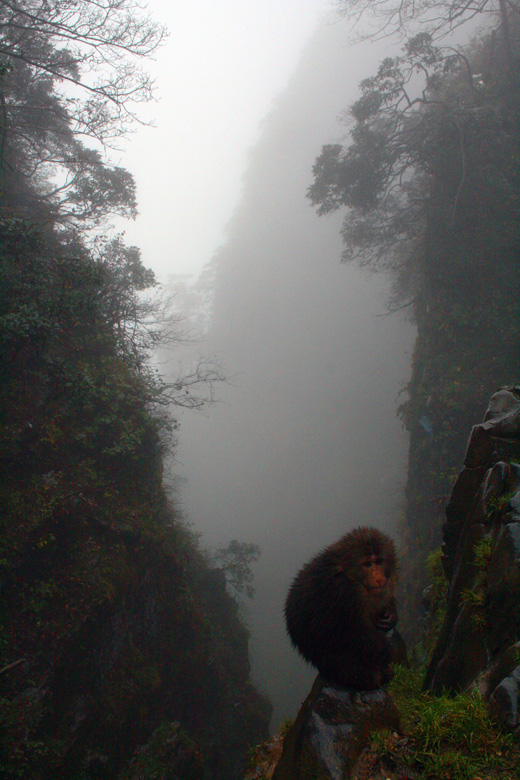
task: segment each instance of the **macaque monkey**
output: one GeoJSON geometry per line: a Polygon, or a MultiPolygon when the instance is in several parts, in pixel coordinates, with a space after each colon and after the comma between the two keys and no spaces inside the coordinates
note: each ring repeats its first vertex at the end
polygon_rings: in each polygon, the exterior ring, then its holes
{"type": "Polygon", "coordinates": [[[304,658],[317,668],[321,676],[328,682],[336,686],[365,690],[375,689],[388,682],[393,675],[392,662],[394,656],[392,635],[397,621],[396,599],[394,595],[397,578],[396,554],[393,541],[375,528],[359,528],[350,532],[310,560],[295,577],[286,599],[285,610],[287,629],[292,642],[304,658]]]}

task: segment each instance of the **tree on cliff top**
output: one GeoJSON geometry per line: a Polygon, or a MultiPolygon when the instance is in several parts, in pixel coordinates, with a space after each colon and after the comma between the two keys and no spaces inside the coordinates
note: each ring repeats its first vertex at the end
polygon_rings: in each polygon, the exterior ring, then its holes
{"type": "Polygon", "coordinates": [[[140,68],[137,60],[151,57],[166,36],[165,28],[152,21],[148,15],[142,13],[143,6],[132,0],[0,0],[0,62],[10,67],[23,64],[30,69],[32,80],[48,79],[53,82],[61,82],[68,90],[64,101],[68,114],[74,118],[73,132],[78,135],[86,135],[105,143],[120,137],[127,132],[129,123],[139,121],[134,105],[151,100],[153,84],[149,75],[140,68]]]}
{"type": "Polygon", "coordinates": [[[508,28],[508,15],[513,12],[519,13],[517,0],[396,0],[345,0],[335,0],[341,15],[358,19],[368,17],[375,21],[376,31],[370,34],[378,37],[395,34],[406,36],[410,35],[414,29],[416,33],[420,26],[427,29],[434,39],[439,39],[462,26],[476,17],[493,18],[500,12],[503,27],[508,28]]]}
{"type": "Polygon", "coordinates": [[[487,225],[490,232],[489,243],[496,247],[510,240],[511,211],[517,209],[515,164],[516,104],[515,90],[505,68],[497,67],[490,58],[493,35],[467,51],[436,45],[429,33],[421,33],[408,41],[399,56],[385,58],[374,76],[361,82],[361,97],[348,109],[352,122],[349,145],[329,144],[324,147],[313,168],[314,182],[308,190],[308,196],[320,215],[346,208],[342,231],[344,242],[343,260],[354,260],[373,269],[391,270],[404,284],[405,276],[414,288],[413,276],[419,273],[424,281],[433,277],[449,256],[432,237],[442,226],[443,242],[474,233],[475,226],[487,225]],[[427,258],[433,254],[438,257],[435,265],[427,258]]]}
{"type": "Polygon", "coordinates": [[[152,82],[139,66],[139,59],[153,54],[164,38],[165,30],[140,12],[140,6],[132,0],[59,0],[0,0],[0,182],[9,195],[10,206],[20,208],[38,222],[82,223],[83,227],[97,225],[112,213],[131,218],[136,216],[135,186],[132,176],[121,167],[110,164],[105,151],[127,133],[132,123],[138,121],[135,106],[152,98],[152,82]]]}
{"type": "Polygon", "coordinates": [[[375,75],[361,82],[361,97],[348,111],[349,137],[346,143],[325,146],[314,167],[315,181],[307,193],[320,214],[343,209],[344,259],[391,272],[395,305],[410,311],[418,329],[407,399],[398,412],[410,434],[410,443],[405,516],[402,530],[406,593],[403,615],[409,638],[415,638],[422,612],[421,595],[426,583],[424,561],[427,553],[438,545],[453,476],[460,466],[470,426],[482,417],[490,395],[499,385],[518,382],[518,324],[520,187],[519,150],[518,34],[517,3],[506,16],[516,49],[509,50],[503,17],[499,14],[494,27],[462,49],[449,48],[435,33],[423,32],[410,38],[398,55],[384,59],[375,75]]]}

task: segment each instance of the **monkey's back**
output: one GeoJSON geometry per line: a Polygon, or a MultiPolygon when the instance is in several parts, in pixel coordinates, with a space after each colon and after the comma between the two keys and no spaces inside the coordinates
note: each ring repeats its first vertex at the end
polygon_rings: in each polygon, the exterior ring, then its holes
{"type": "MultiPolygon", "coordinates": [[[[391,655],[390,646],[384,632],[377,629],[360,596],[360,587],[352,578],[356,556],[351,553],[359,547],[359,541],[374,535],[378,540],[387,538],[374,529],[356,529],[311,559],[297,574],[289,590],[285,604],[285,614],[287,630],[292,643],[304,658],[315,666],[324,678],[336,684],[366,689],[380,686],[379,670],[389,665],[391,655]]],[[[387,540],[393,552],[393,543],[387,540]]]]}
{"type": "Polygon", "coordinates": [[[306,659],[317,666],[316,661],[323,652],[337,647],[356,646],[356,638],[362,629],[359,613],[360,608],[355,590],[345,576],[337,571],[337,554],[329,547],[306,564],[296,576],[289,590],[285,604],[285,615],[288,634],[292,642],[306,659]]]}

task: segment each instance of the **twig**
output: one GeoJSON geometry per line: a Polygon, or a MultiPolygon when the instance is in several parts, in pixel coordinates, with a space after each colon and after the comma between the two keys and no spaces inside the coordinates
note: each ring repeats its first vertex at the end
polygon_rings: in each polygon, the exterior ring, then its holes
{"type": "Polygon", "coordinates": [[[1,669],[0,670],[0,675],[8,671],[21,664],[26,662],[26,658],[22,658],[7,665],[1,669]]]}

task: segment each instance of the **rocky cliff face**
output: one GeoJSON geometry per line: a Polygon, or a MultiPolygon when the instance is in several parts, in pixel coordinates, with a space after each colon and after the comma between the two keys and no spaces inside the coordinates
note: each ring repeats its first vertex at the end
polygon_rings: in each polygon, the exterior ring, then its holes
{"type": "Polygon", "coordinates": [[[1,671],[2,767],[6,777],[137,778],[155,777],[160,766],[163,778],[233,778],[242,775],[249,745],[266,738],[271,707],[256,691],[249,681],[248,634],[238,618],[236,605],[226,592],[223,572],[207,567],[182,528],[165,529],[161,541],[105,528],[88,528],[59,540],[63,553],[52,558],[53,592],[34,596],[32,608],[23,596],[29,589],[36,593],[49,560],[41,552],[3,584],[5,641],[9,644],[11,662],[1,671]]]}
{"type": "Polygon", "coordinates": [[[446,615],[425,683],[432,692],[465,690],[478,686],[496,719],[509,728],[518,729],[520,692],[520,388],[503,388],[492,397],[483,422],[473,428],[468,445],[463,469],[454,487],[446,512],[447,517],[443,531],[443,563],[449,585],[446,615]]]}
{"type": "Polygon", "coordinates": [[[174,444],[175,419],[167,414],[165,389],[146,363],[146,343],[139,335],[138,312],[131,326],[128,311],[140,312],[136,294],[154,281],[133,252],[99,261],[82,252],[77,258],[59,247],[57,236],[39,234],[28,223],[3,217],[0,221],[0,777],[10,780],[84,780],[88,778],[157,777],[228,779],[240,776],[249,744],[266,736],[270,707],[249,682],[248,635],[237,614],[237,604],[227,595],[224,574],[210,565],[167,497],[163,486],[162,457],[174,444]]]}

